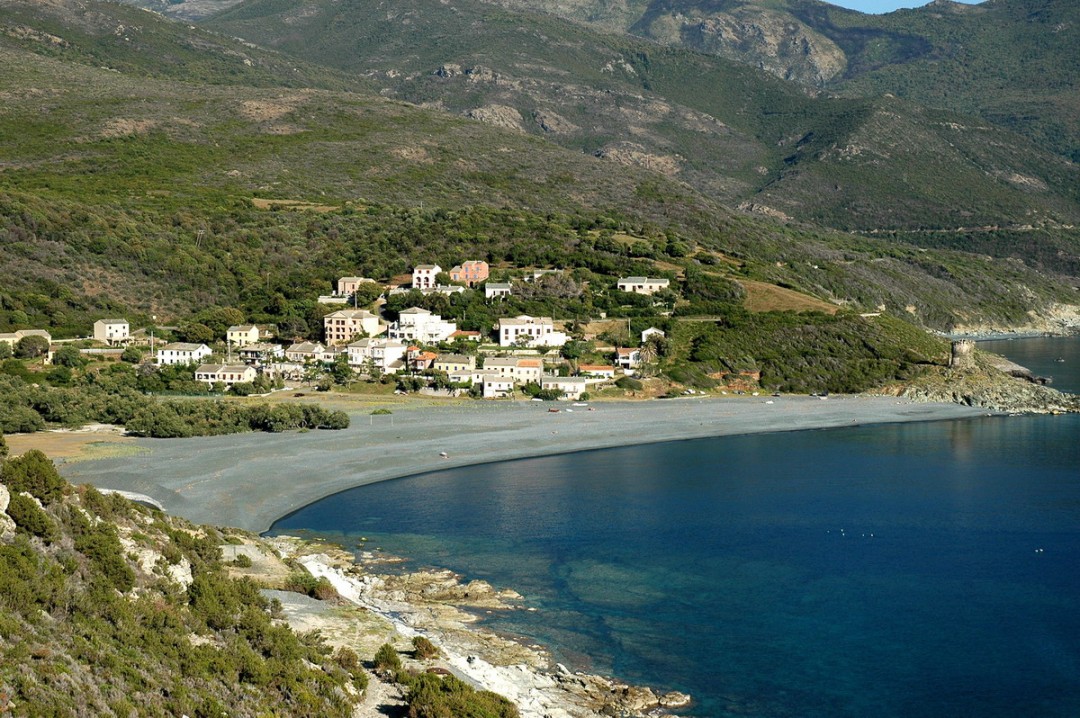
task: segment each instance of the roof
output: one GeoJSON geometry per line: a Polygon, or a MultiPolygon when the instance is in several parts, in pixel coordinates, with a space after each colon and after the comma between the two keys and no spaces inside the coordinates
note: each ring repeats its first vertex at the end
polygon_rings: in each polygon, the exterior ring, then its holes
{"type": "Polygon", "coordinates": [[[437,361],[447,363],[469,363],[471,359],[467,355],[453,354],[444,354],[437,357],[437,361]]]}
{"type": "Polygon", "coordinates": [[[374,279],[367,278],[358,276],[344,276],[340,277],[338,281],[353,282],[367,282],[374,283],[374,279]]]}
{"type": "Polygon", "coordinates": [[[480,336],[482,332],[470,330],[457,330],[451,334],[452,337],[457,336],[480,336]]]}
{"type": "Polygon", "coordinates": [[[121,318],[108,318],[97,320],[95,324],[99,322],[107,324],[126,324],[129,322],[125,319],[121,318]]]}
{"type": "Polygon", "coordinates": [[[528,368],[542,368],[543,364],[542,360],[536,359],[517,359],[517,365],[520,369],[521,367],[528,368]]]}
{"type": "Polygon", "coordinates": [[[419,353],[416,357],[417,360],[428,361],[432,361],[438,358],[438,356],[436,353],[428,351],[424,351],[419,353]]]}
{"type": "Polygon", "coordinates": [[[549,317],[531,317],[527,315],[521,315],[513,318],[500,318],[499,320],[500,326],[506,325],[527,324],[553,324],[553,319],[549,317]]]}
{"type": "Polygon", "coordinates": [[[286,351],[293,352],[317,352],[325,351],[325,347],[321,343],[305,342],[300,343],[295,343],[289,346],[286,351]]]}
{"type": "Polygon", "coordinates": [[[613,372],[614,370],[611,366],[605,365],[579,365],[579,371],[590,372],[613,372]]]}
{"type": "Polygon", "coordinates": [[[326,315],[324,318],[360,318],[375,317],[372,313],[367,310],[361,309],[346,309],[344,310],[339,310],[326,315]]]}
{"type": "Polygon", "coordinates": [[[417,265],[414,269],[414,271],[419,270],[429,271],[435,269],[440,268],[439,265],[425,264],[417,265]]]}
{"type": "Polygon", "coordinates": [[[637,348],[616,348],[617,354],[623,356],[628,356],[636,352],[641,351],[637,348]]]}
{"type": "Polygon", "coordinates": [[[238,325],[230,326],[227,331],[230,332],[245,331],[249,331],[253,329],[258,329],[257,325],[253,324],[248,325],[238,325]]]}
{"type": "Polygon", "coordinates": [[[399,314],[418,315],[429,315],[433,314],[430,311],[420,307],[412,307],[401,311],[399,314]]]}
{"type": "Polygon", "coordinates": [[[192,343],[177,342],[173,343],[170,343],[161,348],[162,351],[166,350],[173,351],[186,351],[191,352],[199,350],[201,348],[210,349],[207,345],[200,343],[192,343]]]}
{"type": "Polygon", "coordinates": [[[196,373],[219,373],[223,371],[236,371],[243,372],[247,370],[255,371],[250,365],[242,364],[234,364],[230,365],[224,364],[202,364],[196,369],[196,373]]]}
{"type": "Polygon", "coordinates": [[[491,282],[487,282],[484,286],[488,289],[512,289],[512,284],[508,282],[507,283],[491,282]]]}

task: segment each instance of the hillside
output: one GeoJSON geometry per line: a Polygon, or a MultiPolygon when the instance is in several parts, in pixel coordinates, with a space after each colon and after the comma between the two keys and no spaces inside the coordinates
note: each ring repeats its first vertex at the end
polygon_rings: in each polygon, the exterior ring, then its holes
{"type": "MultiPolygon", "coordinates": [[[[1066,272],[1077,252],[1053,251],[1053,235],[1030,248],[1003,241],[991,253],[1007,259],[1019,252],[1026,263],[948,251],[950,237],[928,237],[929,252],[892,237],[862,238],[732,213],[714,196],[646,166],[620,164],[519,132],[376,96],[354,72],[327,70],[121,5],[10,2],[0,15],[0,88],[6,103],[0,118],[0,213],[2,217],[0,268],[9,279],[0,291],[0,329],[48,325],[57,337],[85,334],[94,318],[128,312],[134,321],[182,321],[207,308],[235,306],[253,321],[280,324],[298,337],[317,333],[322,315],[314,300],[335,277],[356,272],[386,280],[418,262],[437,261],[447,266],[476,255],[495,264],[576,268],[598,302],[582,309],[611,308],[604,290],[619,275],[707,268],[704,277],[718,288],[688,287],[690,297],[727,296],[729,281],[744,279],[792,289],[852,309],[889,311],[927,326],[1025,323],[1029,312],[1056,302],[1076,303],[1075,289],[1030,267],[1066,272]],[[259,210],[253,198],[308,201],[322,212],[259,210]],[[625,232],[632,242],[611,243],[601,233],[625,232]]],[[[672,52],[648,61],[650,82],[693,98],[696,85],[677,82],[692,75],[673,61],[713,61],[672,52]]],[[[753,101],[760,89],[739,71],[727,75],[730,114],[742,125],[757,125],[753,101]]],[[[760,87],[792,102],[810,101],[768,78],[760,87]]],[[[716,135],[748,137],[750,132],[713,125],[716,135]]],[[[638,93],[643,108],[659,107],[655,98],[638,93]]],[[[783,182],[809,174],[801,163],[783,182]]],[[[442,78],[417,74],[417,86],[442,78]]]]}
{"type": "Polygon", "coordinates": [[[661,172],[731,206],[749,202],[800,219],[850,231],[1037,226],[1059,230],[1080,218],[1080,169],[1025,138],[986,121],[893,99],[840,99],[808,96],[799,86],[722,59],[636,40],[624,35],[596,33],[549,16],[511,13],[474,0],[405,0],[390,14],[369,3],[316,0],[301,7],[264,0],[250,0],[207,21],[207,26],[310,61],[364,76],[384,94],[546,139],[573,150],[661,172]]]}
{"type": "Polygon", "coordinates": [[[132,503],[116,495],[104,496],[91,487],[72,487],[62,480],[44,454],[34,451],[0,463],[0,683],[0,712],[7,715],[104,716],[252,715],[349,716],[368,679],[354,655],[333,654],[317,634],[296,635],[280,619],[252,581],[230,578],[218,546],[235,540],[216,528],[197,526],[132,503]]]}

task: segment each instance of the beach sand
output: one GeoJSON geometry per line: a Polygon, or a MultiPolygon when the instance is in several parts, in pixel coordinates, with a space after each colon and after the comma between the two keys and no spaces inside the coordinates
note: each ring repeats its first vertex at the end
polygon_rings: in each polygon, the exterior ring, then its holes
{"type": "Polygon", "coordinates": [[[815,429],[881,423],[953,419],[985,415],[987,410],[951,404],[915,403],[890,397],[853,396],[805,397],[742,397],[600,402],[585,407],[537,402],[402,403],[389,415],[352,414],[349,430],[277,433],[258,433],[186,439],[131,439],[141,451],[137,454],[61,464],[60,473],[71,482],[149,495],[169,511],[193,521],[263,532],[276,520],[319,499],[359,485],[436,470],[497,461],[643,443],[738,434],[815,429]]]}

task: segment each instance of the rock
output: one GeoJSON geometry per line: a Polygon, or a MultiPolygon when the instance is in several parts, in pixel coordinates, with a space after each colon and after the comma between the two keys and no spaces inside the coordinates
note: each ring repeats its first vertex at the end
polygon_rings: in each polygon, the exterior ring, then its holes
{"type": "Polygon", "coordinates": [[[676,691],[672,691],[663,695],[659,698],[659,706],[666,708],[679,708],[684,707],[690,704],[692,700],[690,695],[676,691]]]}
{"type": "Polygon", "coordinates": [[[10,495],[6,486],[0,484],[0,541],[9,541],[15,537],[16,526],[13,520],[5,513],[10,501],[10,495]]]}

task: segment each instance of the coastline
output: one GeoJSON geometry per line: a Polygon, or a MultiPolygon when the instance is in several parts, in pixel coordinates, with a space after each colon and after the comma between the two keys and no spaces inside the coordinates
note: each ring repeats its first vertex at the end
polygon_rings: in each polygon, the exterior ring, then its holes
{"type": "Polygon", "coordinates": [[[695,398],[649,401],[596,402],[585,408],[564,403],[518,402],[441,404],[417,402],[395,406],[391,415],[352,414],[352,426],[345,431],[272,434],[245,434],[187,439],[133,439],[139,453],[62,464],[59,471],[69,481],[140,494],[153,498],[169,512],[196,522],[264,532],[278,519],[323,498],[361,485],[456,467],[646,443],[653,443],[729,435],[821,429],[858,425],[971,418],[988,414],[984,408],[942,403],[924,403],[896,397],[860,396],[806,397],[802,396],[695,398]]]}

